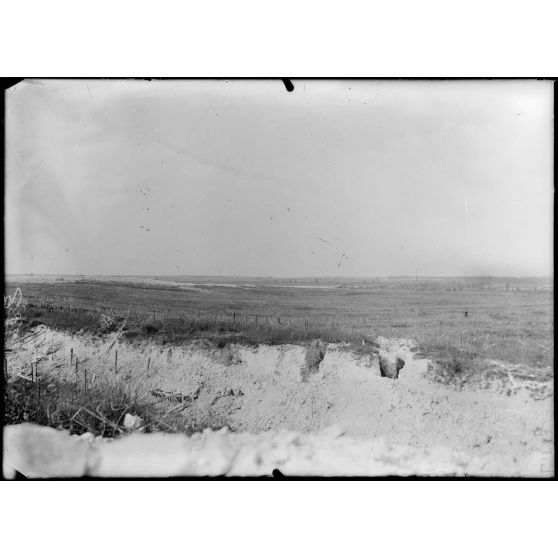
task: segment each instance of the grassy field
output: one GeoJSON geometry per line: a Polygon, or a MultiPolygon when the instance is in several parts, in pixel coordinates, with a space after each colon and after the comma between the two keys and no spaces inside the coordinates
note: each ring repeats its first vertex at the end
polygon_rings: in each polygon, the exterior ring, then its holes
{"type": "Polygon", "coordinates": [[[374,336],[414,338],[425,354],[445,362],[457,357],[465,363],[475,359],[492,359],[541,368],[553,366],[553,293],[550,280],[541,280],[480,278],[415,280],[404,279],[378,280],[321,280],[294,281],[199,278],[179,281],[174,278],[122,278],[107,280],[84,278],[77,280],[33,279],[7,278],[6,292],[10,294],[18,285],[23,291],[23,305],[20,312],[29,323],[40,322],[56,328],[99,332],[119,327],[127,316],[126,333],[128,337],[155,336],[166,342],[178,342],[192,338],[205,338],[222,344],[232,341],[252,343],[306,342],[318,338],[328,341],[347,341],[357,348],[374,336]]]}

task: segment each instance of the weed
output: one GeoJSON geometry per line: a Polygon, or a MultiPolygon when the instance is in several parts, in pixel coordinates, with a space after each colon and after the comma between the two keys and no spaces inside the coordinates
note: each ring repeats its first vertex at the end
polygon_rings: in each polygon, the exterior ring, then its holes
{"type": "Polygon", "coordinates": [[[97,436],[114,437],[129,431],[123,424],[126,413],[141,417],[145,423],[144,431],[183,432],[190,434],[210,426],[217,429],[226,426],[222,423],[210,423],[204,422],[192,425],[187,419],[178,413],[169,412],[166,402],[138,391],[131,391],[128,385],[116,382],[99,385],[86,389],[76,383],[53,377],[43,377],[39,382],[31,382],[23,378],[16,377],[11,379],[5,386],[3,424],[14,424],[28,422],[67,430],[75,435],[89,432],[97,436]]]}
{"type": "Polygon", "coordinates": [[[159,324],[154,323],[150,322],[152,323],[147,323],[143,324],[141,329],[142,333],[148,334],[152,334],[156,333],[160,331],[160,327],[159,324]]]}

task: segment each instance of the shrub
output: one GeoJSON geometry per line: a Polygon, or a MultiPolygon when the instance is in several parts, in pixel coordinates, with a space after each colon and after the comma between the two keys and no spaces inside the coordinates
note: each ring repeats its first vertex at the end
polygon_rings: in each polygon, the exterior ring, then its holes
{"type": "Polygon", "coordinates": [[[144,324],[143,323],[141,330],[144,333],[148,334],[152,334],[156,333],[160,331],[160,326],[158,323],[152,322],[148,322],[144,324]]]}
{"type": "Polygon", "coordinates": [[[183,432],[190,434],[203,431],[207,426],[217,430],[227,425],[217,417],[203,421],[192,422],[187,415],[169,412],[169,406],[175,406],[175,402],[169,402],[138,391],[131,391],[127,384],[115,382],[98,385],[85,389],[83,385],[50,376],[45,376],[37,383],[18,377],[12,378],[5,384],[3,424],[17,424],[23,421],[65,430],[78,435],[89,432],[96,436],[113,437],[129,431],[124,425],[124,418],[127,413],[140,417],[145,423],[144,432],[183,432]]]}

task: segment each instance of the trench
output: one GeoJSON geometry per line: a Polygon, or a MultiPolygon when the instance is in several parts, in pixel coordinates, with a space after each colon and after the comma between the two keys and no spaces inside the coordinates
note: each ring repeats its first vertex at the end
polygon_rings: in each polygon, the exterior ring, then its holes
{"type": "Polygon", "coordinates": [[[326,343],[317,340],[307,345],[261,345],[257,347],[230,345],[220,348],[196,342],[167,346],[151,342],[136,343],[110,337],[97,338],[84,334],[71,334],[40,328],[36,337],[20,346],[11,358],[10,371],[25,373],[29,362],[41,359],[39,374],[56,376],[61,381],[78,382],[83,388],[87,374],[87,389],[94,391],[97,386],[125,385],[131,393],[140,393],[144,402],[153,406],[166,423],[185,425],[193,432],[207,426],[216,429],[225,426],[234,431],[255,433],[283,429],[302,432],[318,431],[338,422],[350,424],[349,432],[355,435],[366,435],[381,428],[381,417],[390,410],[389,400],[393,395],[383,378],[398,379],[405,362],[396,346],[388,342],[380,352],[353,353],[347,346],[326,343]]]}

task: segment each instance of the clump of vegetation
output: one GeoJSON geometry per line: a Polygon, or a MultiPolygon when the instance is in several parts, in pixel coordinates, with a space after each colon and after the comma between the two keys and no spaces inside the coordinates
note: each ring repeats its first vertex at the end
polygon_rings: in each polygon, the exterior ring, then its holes
{"type": "Polygon", "coordinates": [[[163,399],[152,397],[148,394],[130,390],[128,386],[121,383],[98,385],[85,388],[77,383],[53,377],[44,377],[34,382],[16,376],[5,384],[3,424],[15,424],[26,422],[67,430],[73,434],[91,433],[96,436],[114,437],[130,431],[124,424],[124,419],[127,413],[142,418],[145,425],[142,430],[146,432],[183,432],[191,434],[209,427],[217,429],[225,425],[218,423],[203,423],[193,424],[179,413],[169,412],[169,402],[163,399]]]}
{"type": "Polygon", "coordinates": [[[101,321],[101,314],[97,312],[93,312],[83,308],[75,307],[56,306],[49,304],[41,305],[30,303],[21,307],[20,312],[20,319],[16,325],[23,330],[29,329],[38,325],[43,324],[54,329],[65,330],[72,332],[76,332],[80,330],[94,332],[103,332],[101,321]]]}
{"type": "Polygon", "coordinates": [[[130,393],[123,385],[98,386],[85,389],[75,383],[53,378],[43,378],[39,381],[32,382],[23,378],[15,377],[7,383],[4,396],[4,424],[16,424],[22,422],[31,422],[47,426],[66,429],[72,433],[81,434],[86,432],[111,437],[125,431],[123,420],[126,413],[140,416],[148,421],[155,419],[153,409],[139,399],[135,393],[130,393]]]}
{"type": "Polygon", "coordinates": [[[110,316],[110,315],[101,314],[99,322],[99,331],[102,333],[111,333],[122,330],[126,328],[127,321],[126,317],[119,315],[110,316]]]}
{"type": "Polygon", "coordinates": [[[434,364],[430,366],[429,371],[433,380],[439,383],[459,388],[463,387],[474,375],[473,363],[474,359],[470,357],[465,357],[462,355],[453,355],[453,356],[436,360],[434,364]]]}
{"type": "Polygon", "coordinates": [[[161,328],[159,323],[153,322],[146,322],[148,323],[144,323],[141,327],[141,332],[145,334],[152,334],[157,333],[159,332],[161,328]]]}

